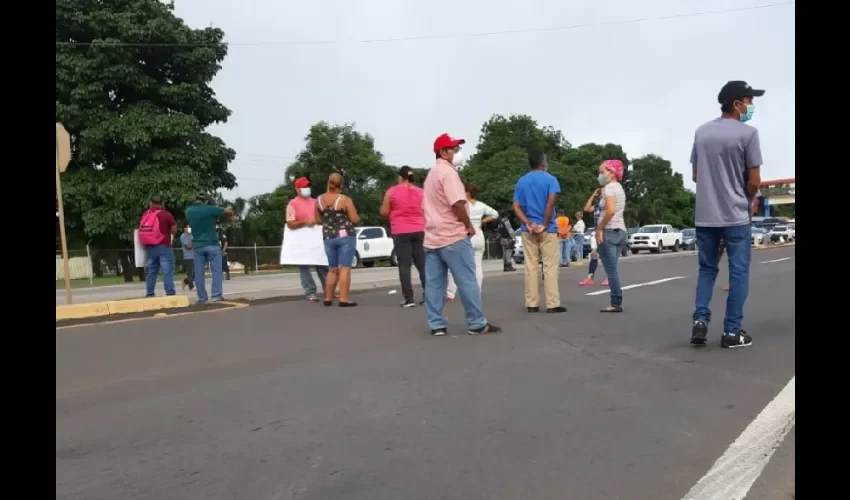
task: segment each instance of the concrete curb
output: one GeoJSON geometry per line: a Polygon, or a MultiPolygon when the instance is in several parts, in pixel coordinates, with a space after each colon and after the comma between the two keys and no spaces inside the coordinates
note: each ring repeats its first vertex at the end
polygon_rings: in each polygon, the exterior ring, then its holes
{"type": "Polygon", "coordinates": [[[163,297],[155,297],[135,299],[56,306],[56,321],[90,318],[113,315],[136,313],[176,308],[184,308],[190,306],[188,297],[180,295],[163,297]]]}

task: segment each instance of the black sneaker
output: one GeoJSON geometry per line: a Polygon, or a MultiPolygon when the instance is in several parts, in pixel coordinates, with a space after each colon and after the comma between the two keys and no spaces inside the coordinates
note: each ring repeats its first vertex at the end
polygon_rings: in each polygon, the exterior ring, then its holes
{"type": "Polygon", "coordinates": [[[558,307],[551,308],[547,308],[546,312],[549,313],[565,313],[567,312],[567,308],[562,306],[556,306],[558,307]]]}
{"type": "Polygon", "coordinates": [[[692,332],[692,336],[690,342],[695,345],[702,346],[706,344],[707,336],[707,326],[704,322],[700,321],[695,321],[693,325],[692,332]]]}
{"type": "Polygon", "coordinates": [[[527,307],[527,312],[531,313],[535,313],[539,312],[540,308],[538,307],[527,307]]]}
{"type": "Polygon", "coordinates": [[[416,303],[412,300],[407,300],[399,304],[402,306],[400,307],[408,308],[415,307],[416,305],[416,303]]]}
{"type": "Polygon", "coordinates": [[[730,348],[747,347],[752,345],[752,337],[748,335],[745,330],[741,330],[736,333],[724,333],[721,338],[721,348],[730,348]]]}
{"type": "Polygon", "coordinates": [[[442,336],[446,335],[447,331],[448,330],[444,326],[444,328],[431,329],[431,335],[434,336],[442,336]]]}
{"type": "Polygon", "coordinates": [[[471,335],[485,334],[498,333],[503,330],[499,327],[488,323],[482,327],[475,329],[470,328],[467,332],[471,335]]]}
{"type": "Polygon", "coordinates": [[[511,266],[512,267],[504,267],[503,271],[506,272],[511,272],[516,271],[516,268],[511,266]]]}

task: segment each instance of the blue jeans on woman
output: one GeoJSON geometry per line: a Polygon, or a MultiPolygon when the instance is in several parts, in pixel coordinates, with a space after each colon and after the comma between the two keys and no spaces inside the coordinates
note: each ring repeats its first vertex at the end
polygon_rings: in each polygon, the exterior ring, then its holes
{"type": "Polygon", "coordinates": [[[425,248],[425,302],[428,326],[433,330],[446,328],[447,321],[443,313],[445,303],[448,280],[448,271],[452,273],[464,309],[467,322],[470,329],[477,329],[487,325],[487,320],[482,311],[481,291],[476,276],[474,252],[470,238],[466,237],[459,241],[441,248],[425,248]]]}
{"type": "Polygon", "coordinates": [[[603,239],[602,244],[598,246],[597,252],[601,260],[609,282],[611,305],[613,307],[622,307],[623,298],[620,280],[618,272],[618,262],[621,252],[627,241],[626,231],[623,229],[605,229],[603,232],[603,239]]]}
{"type": "Polygon", "coordinates": [[[340,267],[352,267],[356,251],[356,244],[354,236],[345,236],[324,240],[324,245],[328,260],[328,267],[332,269],[340,267]]]}
{"type": "Polygon", "coordinates": [[[221,249],[217,244],[194,248],[194,278],[197,289],[198,302],[204,302],[208,300],[207,292],[205,286],[205,269],[209,265],[212,279],[211,292],[213,301],[220,301],[223,297],[223,278],[221,249]]]}
{"type": "Polygon", "coordinates": [[[584,233],[579,233],[572,236],[574,245],[573,246],[573,252],[575,256],[577,261],[583,261],[584,233]]]}
{"type": "Polygon", "coordinates": [[[724,333],[736,334],[741,331],[744,305],[748,295],[748,289],[752,239],[751,226],[748,224],[729,227],[696,227],[696,236],[698,251],[699,273],[696,291],[695,309],[692,320],[709,324],[711,317],[710,305],[717,276],[719,271],[720,251],[720,243],[721,237],[725,242],[729,271],[729,292],[727,297],[724,324],[724,333]]]}

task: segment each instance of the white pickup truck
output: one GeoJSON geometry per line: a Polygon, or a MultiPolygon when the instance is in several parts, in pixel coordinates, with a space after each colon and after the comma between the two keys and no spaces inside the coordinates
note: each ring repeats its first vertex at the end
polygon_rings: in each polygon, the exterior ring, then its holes
{"type": "Polygon", "coordinates": [[[351,267],[357,267],[361,265],[364,267],[373,267],[376,262],[381,261],[389,261],[392,266],[398,266],[397,258],[392,237],[388,235],[386,230],[382,227],[376,226],[370,226],[368,227],[359,227],[355,229],[356,243],[356,254],[351,267]]]}
{"type": "Polygon", "coordinates": [[[660,253],[665,249],[669,249],[675,252],[679,252],[680,244],[683,240],[683,236],[681,232],[677,232],[671,225],[663,224],[657,224],[655,225],[647,225],[642,227],[630,236],[630,243],[631,253],[636,254],[642,250],[647,250],[653,253],[660,253]]]}

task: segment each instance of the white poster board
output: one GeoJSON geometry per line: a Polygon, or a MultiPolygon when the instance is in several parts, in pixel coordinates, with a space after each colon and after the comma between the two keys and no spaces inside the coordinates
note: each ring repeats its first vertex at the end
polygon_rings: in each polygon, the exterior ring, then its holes
{"type": "Polygon", "coordinates": [[[283,240],[282,244],[280,260],[280,265],[316,265],[327,266],[328,262],[323,240],[322,231],[322,226],[316,225],[312,227],[305,227],[297,229],[292,229],[284,228],[283,240]]]}
{"type": "Polygon", "coordinates": [[[135,260],[135,266],[138,268],[144,268],[146,265],[147,256],[145,247],[140,243],[139,236],[139,232],[136,228],[133,235],[134,248],[135,260]]]}
{"type": "MultiPolygon", "coordinates": [[[[139,236],[139,232],[137,228],[133,233],[134,251],[134,256],[135,266],[138,268],[142,268],[146,267],[147,258],[145,246],[140,243],[139,236]]],[[[173,245],[174,236],[172,233],[170,236],[170,243],[173,245]]]]}

